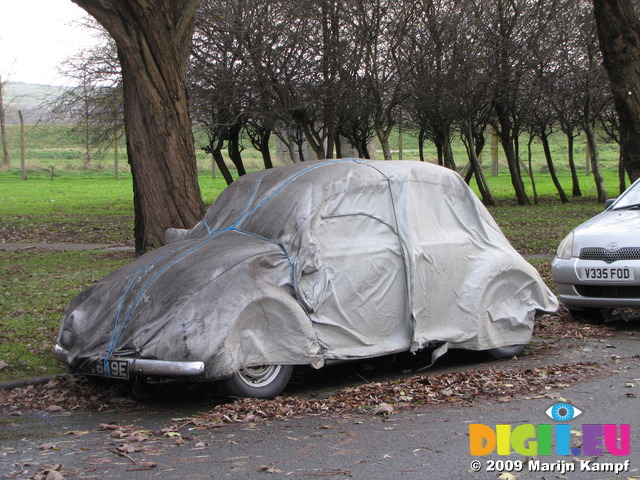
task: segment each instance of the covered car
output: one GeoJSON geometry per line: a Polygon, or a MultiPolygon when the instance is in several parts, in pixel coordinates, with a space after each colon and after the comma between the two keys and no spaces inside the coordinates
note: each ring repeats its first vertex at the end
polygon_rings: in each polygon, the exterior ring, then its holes
{"type": "Polygon", "coordinates": [[[529,343],[536,311],[556,311],[557,302],[536,271],[511,246],[485,208],[456,172],[424,162],[345,159],[297,164],[245,175],[223,191],[199,224],[189,231],[171,232],[172,243],[144,255],[83,292],[69,304],[62,320],[54,354],[75,372],[125,378],[132,375],[176,377],[185,375],[200,380],[222,380],[230,394],[268,398],[279,393],[287,382],[293,365],[323,366],[327,362],[376,357],[398,352],[416,352],[435,345],[475,350],[486,350],[529,343]]]}
{"type": "Polygon", "coordinates": [[[559,299],[576,318],[595,320],[602,320],[606,311],[613,308],[640,308],[640,181],[636,181],[618,198],[608,202],[608,206],[604,211],[573,229],[563,240],[558,247],[556,257],[552,263],[552,277],[556,285],[559,299]]]}

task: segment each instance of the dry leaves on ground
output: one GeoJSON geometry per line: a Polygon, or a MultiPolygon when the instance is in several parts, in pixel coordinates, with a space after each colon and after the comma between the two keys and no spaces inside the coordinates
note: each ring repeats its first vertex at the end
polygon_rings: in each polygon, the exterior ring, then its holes
{"type": "Polygon", "coordinates": [[[123,395],[116,386],[108,387],[104,384],[94,384],[82,376],[58,375],[51,378],[48,383],[41,385],[32,385],[6,390],[0,389],[0,413],[7,413],[11,415],[18,415],[30,411],[45,411],[50,413],[79,410],[101,411],[125,407],[130,408],[140,408],[139,404],[134,400],[123,395]]]}
{"type": "Polygon", "coordinates": [[[266,420],[315,415],[351,413],[391,414],[396,411],[414,405],[471,404],[480,397],[491,397],[506,403],[515,395],[543,394],[554,388],[564,388],[594,375],[603,367],[597,363],[578,363],[522,369],[493,369],[447,373],[427,376],[417,376],[401,381],[389,381],[381,383],[372,383],[342,390],[324,399],[303,399],[295,397],[279,397],[273,400],[240,399],[230,404],[219,405],[208,412],[191,419],[178,419],[184,423],[189,423],[202,428],[211,428],[237,422],[254,423],[266,420]]]}

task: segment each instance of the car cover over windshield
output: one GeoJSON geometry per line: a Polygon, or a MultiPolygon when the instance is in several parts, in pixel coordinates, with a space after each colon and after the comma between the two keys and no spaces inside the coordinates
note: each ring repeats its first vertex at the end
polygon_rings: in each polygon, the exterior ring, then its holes
{"type": "Polygon", "coordinates": [[[535,270],[511,246],[485,208],[456,172],[426,162],[345,160],[307,162],[245,175],[226,189],[193,230],[171,233],[174,243],[143,256],[80,295],[67,309],[57,342],[69,352],[69,364],[78,367],[86,359],[120,355],[171,361],[204,360],[206,378],[225,378],[244,366],[267,364],[322,364],[324,360],[371,357],[408,350],[416,351],[436,342],[455,347],[479,350],[530,342],[535,312],[557,310],[557,301],[535,270]]]}

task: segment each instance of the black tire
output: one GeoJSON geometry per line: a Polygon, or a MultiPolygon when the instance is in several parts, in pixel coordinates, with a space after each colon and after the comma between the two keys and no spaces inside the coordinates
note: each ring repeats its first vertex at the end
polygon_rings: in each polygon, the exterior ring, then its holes
{"type": "Polygon", "coordinates": [[[224,393],[230,396],[269,399],[273,398],[280,394],[288,383],[294,368],[292,365],[263,365],[265,366],[248,367],[242,369],[231,377],[222,381],[222,386],[224,393]]]}
{"type": "Polygon", "coordinates": [[[525,345],[508,345],[506,346],[493,348],[486,351],[490,358],[497,360],[501,359],[517,357],[522,355],[526,347],[525,345]]]}

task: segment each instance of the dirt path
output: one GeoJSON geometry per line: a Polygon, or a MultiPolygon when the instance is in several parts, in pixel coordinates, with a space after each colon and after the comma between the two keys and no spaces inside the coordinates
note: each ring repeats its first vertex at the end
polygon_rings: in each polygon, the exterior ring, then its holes
{"type": "Polygon", "coordinates": [[[68,243],[0,243],[0,251],[17,251],[40,250],[67,251],[94,250],[124,251],[133,250],[133,248],[131,247],[109,244],[104,244],[92,243],[88,244],[68,243]]]}

